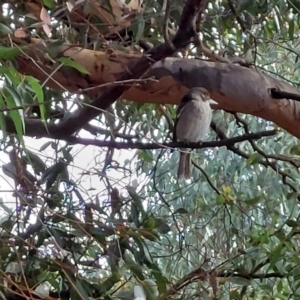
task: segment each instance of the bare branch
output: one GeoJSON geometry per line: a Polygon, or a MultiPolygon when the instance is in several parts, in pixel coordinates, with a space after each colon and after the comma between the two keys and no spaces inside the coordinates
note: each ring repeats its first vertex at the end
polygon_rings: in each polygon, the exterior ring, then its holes
{"type": "Polygon", "coordinates": [[[152,149],[173,148],[187,147],[193,149],[199,149],[213,147],[220,147],[224,146],[228,147],[240,142],[253,140],[268,136],[272,136],[276,134],[277,130],[270,130],[256,133],[245,134],[245,135],[235,137],[221,140],[222,141],[212,141],[200,143],[191,143],[187,144],[182,142],[158,143],[158,142],[149,143],[133,142],[124,142],[106,141],[102,141],[94,139],[85,139],[72,136],[61,138],[71,144],[91,145],[101,147],[105,147],[119,149],[137,149],[148,150],[152,149]]]}
{"type": "MultiPolygon", "coordinates": [[[[165,0],[166,2],[165,15],[164,17],[163,32],[165,42],[169,44],[170,46],[170,47],[174,48],[174,46],[169,38],[169,31],[168,24],[170,15],[171,5],[171,1],[173,0],[165,0]]],[[[176,50],[175,48],[174,50],[176,50]]]]}
{"type": "Polygon", "coordinates": [[[242,29],[243,33],[244,32],[248,29],[247,28],[244,22],[238,14],[234,5],[232,1],[233,0],[228,0],[228,4],[231,10],[235,16],[235,17],[237,21],[240,25],[242,29]]]}
{"type": "MultiPolygon", "coordinates": [[[[111,133],[109,130],[101,128],[98,127],[90,124],[87,124],[82,128],[87,131],[93,135],[99,135],[97,134],[107,135],[111,135],[111,133]]],[[[136,135],[129,135],[118,132],[113,132],[114,136],[122,139],[129,140],[136,139],[139,137],[136,133],[136,135]]]]}

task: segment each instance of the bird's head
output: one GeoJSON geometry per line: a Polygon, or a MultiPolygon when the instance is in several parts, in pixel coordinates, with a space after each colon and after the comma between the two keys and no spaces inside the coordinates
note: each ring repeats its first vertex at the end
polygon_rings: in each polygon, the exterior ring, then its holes
{"type": "Polygon", "coordinates": [[[200,101],[207,102],[210,104],[218,104],[218,103],[210,98],[210,94],[209,93],[205,88],[201,87],[197,87],[190,89],[190,90],[184,97],[183,102],[187,102],[191,100],[196,100],[200,101]]]}

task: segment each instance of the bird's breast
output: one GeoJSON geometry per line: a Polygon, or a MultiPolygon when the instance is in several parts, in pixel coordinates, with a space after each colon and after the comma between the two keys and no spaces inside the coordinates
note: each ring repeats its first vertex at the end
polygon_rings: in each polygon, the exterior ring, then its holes
{"type": "Polygon", "coordinates": [[[212,112],[209,103],[205,102],[193,101],[189,101],[191,102],[187,103],[180,113],[176,129],[177,140],[181,141],[198,142],[203,140],[209,129],[212,117],[212,112]]]}

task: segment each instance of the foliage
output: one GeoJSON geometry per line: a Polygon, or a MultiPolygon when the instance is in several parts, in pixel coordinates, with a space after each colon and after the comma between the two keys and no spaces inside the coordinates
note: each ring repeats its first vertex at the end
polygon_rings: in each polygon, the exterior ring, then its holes
{"type": "MultiPolygon", "coordinates": [[[[86,2],[80,4],[76,13],[72,14],[73,1],[47,0],[32,2],[14,0],[1,3],[0,36],[0,53],[2,84],[0,95],[0,127],[3,133],[1,145],[3,170],[1,188],[9,177],[13,180],[14,192],[1,202],[0,275],[0,291],[8,299],[24,298],[34,291],[63,299],[133,299],[134,295],[151,299],[221,299],[300,299],[299,238],[299,194],[298,189],[300,160],[299,141],[279,128],[277,136],[264,138],[258,141],[247,141],[231,146],[195,151],[192,181],[178,182],[176,178],[178,151],[172,152],[168,149],[143,150],[85,147],[57,140],[39,140],[23,137],[24,119],[41,118],[47,125],[59,118],[68,118],[68,114],[83,97],[61,92],[34,77],[23,74],[16,66],[15,56],[26,55],[26,42],[22,47],[18,41],[33,36],[46,42],[49,32],[54,43],[48,43],[46,56],[59,67],[72,67],[84,76],[89,72],[74,61],[60,57],[60,47],[64,42],[95,50],[142,51],[145,43],[156,45],[162,42],[166,23],[171,37],[176,31],[185,1],[172,0],[169,19],[165,18],[165,1],[144,1],[142,8],[129,12],[126,24],[121,22],[122,13],[117,8],[118,1],[86,2]],[[13,135],[6,130],[6,116],[12,117],[17,133],[13,135]]],[[[225,1],[209,1],[207,12],[202,18],[201,29],[203,43],[208,48],[229,57],[238,56],[254,62],[256,69],[270,73],[297,86],[299,81],[299,29],[300,7],[297,0],[255,1],[249,0],[225,1]]],[[[101,140],[162,143],[171,139],[171,121],[177,107],[117,101],[111,110],[100,116],[84,129],[101,140]]],[[[214,140],[277,128],[276,124],[252,116],[215,110],[213,118],[215,130],[211,130],[208,139],[214,140]]],[[[192,47],[179,54],[204,58],[192,47]]],[[[138,1],[124,1],[126,5],[137,5],[138,1]]],[[[87,132],[80,131],[80,136],[88,136],[87,132]]]]}

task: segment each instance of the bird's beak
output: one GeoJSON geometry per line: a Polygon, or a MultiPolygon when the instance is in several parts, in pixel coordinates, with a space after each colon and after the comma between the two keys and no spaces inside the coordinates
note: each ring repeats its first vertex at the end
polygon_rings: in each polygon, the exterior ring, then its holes
{"type": "Polygon", "coordinates": [[[218,105],[218,102],[215,101],[211,99],[208,101],[210,105],[218,105]]]}

